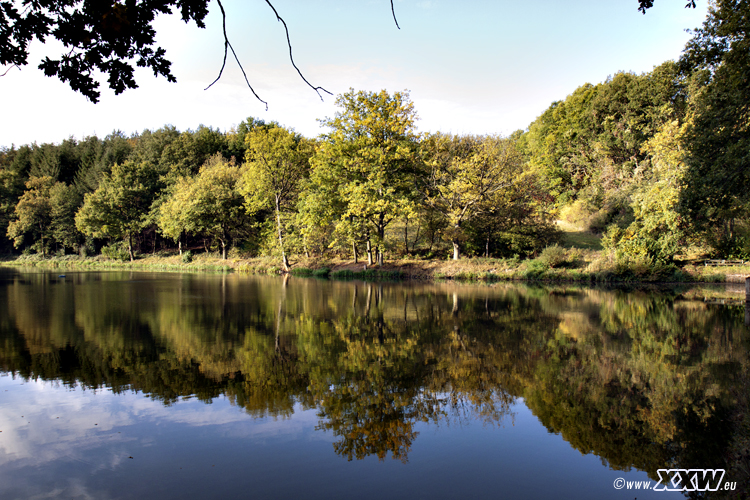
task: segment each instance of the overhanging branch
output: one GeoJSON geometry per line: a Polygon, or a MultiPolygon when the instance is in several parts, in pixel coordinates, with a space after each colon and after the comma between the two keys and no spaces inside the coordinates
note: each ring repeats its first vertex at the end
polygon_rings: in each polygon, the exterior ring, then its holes
{"type": "MultiPolygon", "coordinates": [[[[266,105],[266,111],[268,108],[268,103],[259,97],[248,80],[247,75],[232,45],[229,40],[226,29],[226,12],[220,0],[217,0],[222,16],[224,43],[224,54],[221,68],[216,79],[203,90],[207,90],[220,80],[223,74],[226,64],[228,53],[231,49],[233,56],[241,70],[248,86],[258,100],[266,105]]],[[[334,94],[322,87],[312,85],[305,77],[294,61],[291,41],[288,27],[285,21],[280,15],[270,0],[265,0],[267,4],[272,10],[278,21],[284,26],[289,52],[290,62],[304,82],[318,94],[323,102],[323,98],[321,91],[330,95],[334,94]]],[[[394,1],[390,0],[392,15],[397,28],[400,29],[395,12],[394,1]]]]}
{"type": "Polygon", "coordinates": [[[228,38],[226,28],[226,14],[222,4],[221,0],[217,0],[219,6],[222,14],[224,39],[225,43],[225,47],[223,61],[219,74],[215,80],[203,90],[206,90],[215,84],[221,77],[226,64],[228,49],[231,49],[233,55],[242,72],[248,86],[258,100],[266,105],[266,112],[268,109],[268,103],[259,97],[249,82],[246,73],[233,48],[228,38]]]}
{"type": "Polygon", "coordinates": [[[395,13],[394,5],[393,0],[390,1],[391,5],[392,13],[394,21],[398,29],[400,30],[400,27],[397,20],[395,13]]]}
{"type": "Polygon", "coordinates": [[[266,2],[271,8],[276,16],[277,20],[283,24],[286,34],[287,41],[289,50],[289,55],[291,63],[298,73],[304,82],[314,90],[315,90],[323,102],[323,98],[320,92],[321,90],[330,95],[334,95],[326,89],[318,86],[313,86],[304,76],[300,70],[295,63],[293,58],[292,49],[288,28],[284,20],[280,16],[270,1],[271,0],[266,0],[266,2]]]}
{"type": "Polygon", "coordinates": [[[12,64],[11,66],[6,69],[6,71],[1,74],[0,73],[0,77],[2,77],[6,75],[9,71],[15,67],[15,68],[19,68],[18,67],[16,64],[12,64]]]}

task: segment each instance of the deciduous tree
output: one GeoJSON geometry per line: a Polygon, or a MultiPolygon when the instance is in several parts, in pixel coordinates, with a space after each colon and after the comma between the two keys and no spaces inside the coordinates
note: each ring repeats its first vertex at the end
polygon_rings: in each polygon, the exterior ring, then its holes
{"type": "Polygon", "coordinates": [[[425,161],[428,173],[425,186],[424,199],[428,205],[445,215],[448,224],[447,235],[453,245],[453,260],[459,260],[461,243],[465,238],[465,223],[485,212],[495,205],[491,200],[498,201],[502,191],[511,191],[521,175],[524,163],[523,158],[513,140],[496,137],[461,136],[451,136],[436,134],[429,137],[424,143],[425,161]]]}
{"type": "Polygon", "coordinates": [[[160,208],[158,224],[164,234],[174,239],[178,239],[183,231],[201,233],[219,241],[222,249],[222,258],[227,259],[227,246],[239,233],[246,224],[247,219],[244,207],[244,199],[239,190],[241,175],[239,167],[217,155],[208,160],[201,168],[199,174],[194,178],[183,177],[174,186],[170,195],[160,208]]]}
{"type": "Polygon", "coordinates": [[[750,146],[750,103],[747,98],[750,93],[750,0],[718,0],[709,7],[709,13],[703,25],[688,43],[681,62],[684,70],[692,75],[691,109],[695,116],[687,130],[686,140],[689,153],[686,188],[681,195],[681,204],[686,216],[696,224],[722,254],[726,255],[741,251],[743,244],[735,224],[750,217],[750,171],[748,165],[750,146]]]}
{"type": "Polygon", "coordinates": [[[104,175],[96,191],[85,195],[83,205],[75,217],[76,226],[82,233],[97,238],[126,239],[130,260],[134,260],[133,236],[147,225],[147,217],[155,195],[157,182],[154,178],[155,172],[145,163],[127,161],[121,165],[113,165],[111,173],[104,175]]]}
{"type": "Polygon", "coordinates": [[[14,246],[19,247],[24,241],[25,236],[30,235],[35,242],[35,246],[38,252],[46,256],[46,251],[49,244],[49,232],[52,219],[52,207],[50,201],[50,190],[55,182],[50,176],[32,177],[26,183],[26,190],[21,196],[14,210],[14,218],[8,226],[8,236],[14,240],[14,246]]]}
{"type": "Polygon", "coordinates": [[[369,264],[372,264],[371,239],[375,239],[375,252],[379,263],[383,263],[383,245],[386,227],[398,216],[414,194],[414,176],[418,139],[415,129],[416,113],[407,92],[397,92],[391,95],[386,91],[375,92],[355,91],[351,89],[346,93],[338,96],[336,102],[340,109],[334,117],[321,120],[322,124],[330,129],[329,133],[323,135],[323,141],[314,159],[313,168],[330,171],[331,175],[319,176],[338,179],[338,195],[342,209],[341,220],[355,218],[365,222],[367,234],[363,236],[367,243],[369,264]]]}
{"type": "Polygon", "coordinates": [[[246,137],[246,167],[243,177],[242,190],[248,212],[253,214],[265,208],[271,208],[275,214],[277,239],[284,271],[289,271],[290,267],[285,246],[285,234],[284,213],[295,209],[301,181],[309,174],[309,161],[312,151],[311,144],[299,135],[280,127],[270,128],[259,128],[248,133],[246,137]]]}

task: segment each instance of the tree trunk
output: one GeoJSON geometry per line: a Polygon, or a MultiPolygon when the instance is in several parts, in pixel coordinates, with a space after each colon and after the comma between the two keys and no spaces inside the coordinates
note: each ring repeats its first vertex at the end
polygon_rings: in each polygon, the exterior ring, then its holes
{"type": "Polygon", "coordinates": [[[46,252],[44,242],[44,232],[41,223],[39,224],[40,230],[40,235],[42,251],[43,257],[46,257],[46,252]]]}
{"type": "Polygon", "coordinates": [[[486,240],[485,254],[485,258],[489,258],[489,245],[490,239],[488,236],[486,240]]]}
{"type": "Polygon", "coordinates": [[[408,218],[405,219],[404,232],[405,256],[409,254],[409,250],[408,231],[408,218]]]}
{"type": "Polygon", "coordinates": [[[373,264],[372,251],[371,242],[369,238],[369,236],[366,243],[366,248],[368,263],[371,266],[373,264]]]}
{"type": "Polygon", "coordinates": [[[180,237],[178,240],[178,251],[180,256],[182,256],[182,242],[180,237]]]}
{"type": "Polygon", "coordinates": [[[354,260],[355,265],[357,262],[358,264],[358,254],[357,250],[356,243],[354,240],[352,243],[352,248],[354,260]]]}
{"type": "Polygon", "coordinates": [[[459,260],[460,256],[460,249],[458,241],[454,240],[452,241],[453,247],[453,260],[459,260]]]}
{"type": "Polygon", "coordinates": [[[134,260],[133,248],[132,239],[132,232],[128,231],[128,248],[130,260],[132,263],[134,260]]]}
{"type": "Polygon", "coordinates": [[[219,241],[221,241],[222,249],[222,260],[226,260],[227,259],[226,244],[224,240],[223,239],[219,241]]]}
{"type": "Polygon", "coordinates": [[[421,228],[421,224],[418,223],[414,241],[412,245],[412,252],[416,252],[416,249],[419,239],[420,232],[421,228]]]}
{"type": "Polygon", "coordinates": [[[284,248],[282,233],[282,227],[280,215],[280,198],[278,194],[275,197],[275,206],[277,225],[277,231],[279,243],[280,248],[282,256],[282,263],[284,272],[289,272],[289,263],[284,248]]]}

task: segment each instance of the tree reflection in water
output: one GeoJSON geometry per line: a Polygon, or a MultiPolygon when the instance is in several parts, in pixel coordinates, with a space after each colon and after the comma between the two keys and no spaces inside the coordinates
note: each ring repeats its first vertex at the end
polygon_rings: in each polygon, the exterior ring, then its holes
{"type": "Polygon", "coordinates": [[[513,418],[512,409],[520,397],[545,426],[583,453],[594,453],[613,469],[642,468],[654,479],[658,468],[704,468],[725,462],[730,444],[740,439],[726,422],[736,417],[748,369],[748,338],[742,306],[712,305],[690,298],[705,292],[685,290],[647,291],[606,290],[565,287],[422,285],[217,276],[80,273],[60,281],[47,274],[12,274],[0,287],[0,369],[29,379],[60,380],[70,386],[140,391],[169,405],[179,397],[196,396],[205,402],[223,394],[252,416],[289,417],[297,405],[318,410],[318,428],[335,436],[334,451],[348,460],[389,456],[405,462],[418,440],[418,424],[499,423],[513,418]]]}

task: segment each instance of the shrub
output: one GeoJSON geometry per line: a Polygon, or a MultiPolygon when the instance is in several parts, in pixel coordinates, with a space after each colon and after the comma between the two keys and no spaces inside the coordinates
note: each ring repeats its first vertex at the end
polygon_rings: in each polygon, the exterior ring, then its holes
{"type": "Polygon", "coordinates": [[[101,252],[104,256],[112,260],[128,261],[130,257],[128,250],[124,242],[117,242],[106,246],[102,247],[101,252]]]}
{"type": "Polygon", "coordinates": [[[526,270],[523,277],[532,279],[540,277],[541,275],[549,269],[549,265],[545,262],[539,259],[534,259],[526,262],[526,270]]]}
{"type": "Polygon", "coordinates": [[[185,263],[191,263],[193,260],[193,254],[190,250],[186,250],[188,251],[183,252],[181,258],[182,262],[185,263]]]}
{"type": "Polygon", "coordinates": [[[293,268],[290,273],[294,276],[301,276],[301,277],[314,275],[313,274],[313,270],[308,268],[300,267],[302,268],[293,268]]]}
{"type": "Polygon", "coordinates": [[[564,248],[556,244],[546,247],[537,259],[541,262],[546,263],[549,268],[566,267],[575,263],[575,255],[564,248]]]}

